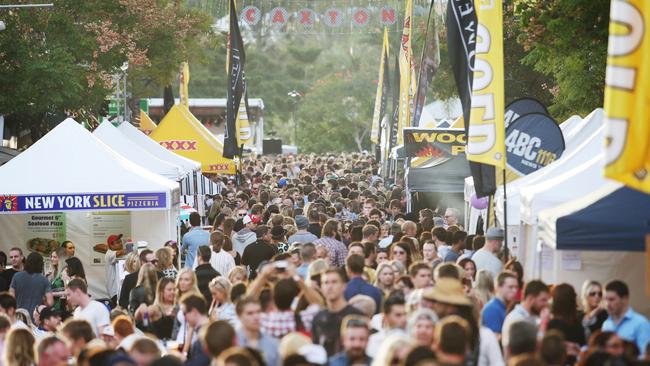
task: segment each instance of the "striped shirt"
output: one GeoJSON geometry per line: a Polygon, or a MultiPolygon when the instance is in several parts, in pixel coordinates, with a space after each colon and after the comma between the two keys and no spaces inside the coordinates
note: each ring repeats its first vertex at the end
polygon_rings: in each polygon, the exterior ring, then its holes
{"type": "MultiPolygon", "coordinates": [[[[235,266],[235,262],[233,257],[227,252],[221,249],[219,253],[213,251],[211,252],[210,265],[220,274],[225,277],[227,277],[229,273],[235,266]]],[[[193,269],[197,269],[198,261],[195,261],[194,264],[193,269]]]]}
{"type": "Polygon", "coordinates": [[[348,250],[344,243],[341,242],[332,237],[323,237],[313,242],[316,246],[321,244],[325,246],[328,250],[330,255],[330,261],[332,266],[341,267],[345,266],[345,260],[348,254],[348,250]]]}

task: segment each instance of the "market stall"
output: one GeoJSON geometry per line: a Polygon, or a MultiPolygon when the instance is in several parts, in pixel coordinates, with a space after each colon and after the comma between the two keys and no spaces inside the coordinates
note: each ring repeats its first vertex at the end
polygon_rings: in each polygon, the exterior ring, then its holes
{"type": "Polygon", "coordinates": [[[96,297],[107,296],[106,288],[104,258],[106,239],[110,234],[121,234],[136,241],[146,241],[153,250],[159,247],[166,241],[177,237],[176,224],[178,213],[179,189],[177,183],[160,176],[128,160],[100,141],[72,119],[67,119],[18,156],[0,168],[0,249],[6,252],[13,246],[24,248],[26,255],[29,250],[37,251],[46,256],[63,241],[69,240],[76,244],[76,255],[84,263],[91,294],[96,297]]]}

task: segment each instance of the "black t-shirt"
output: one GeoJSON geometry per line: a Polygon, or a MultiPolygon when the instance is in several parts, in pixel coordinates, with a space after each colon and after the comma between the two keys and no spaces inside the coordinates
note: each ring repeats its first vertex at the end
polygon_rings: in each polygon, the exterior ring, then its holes
{"type": "Polygon", "coordinates": [[[321,237],[321,233],[322,229],[319,223],[310,223],[308,226],[307,231],[313,234],[319,238],[321,237]]]}
{"type": "Polygon", "coordinates": [[[342,351],[342,345],[340,341],[340,330],[342,321],[345,316],[353,314],[362,315],[361,311],[348,304],[347,306],[337,313],[333,313],[326,309],[321,311],[315,315],[312,325],[312,341],[316,344],[322,345],[326,350],[329,357],[330,357],[342,351]]]}
{"type": "Polygon", "coordinates": [[[569,323],[564,320],[556,318],[549,321],[547,326],[547,330],[556,329],[563,333],[565,337],[566,341],[576,343],[582,346],[586,344],[585,331],[579,319],[574,323],[569,323]]]}
{"type": "Polygon", "coordinates": [[[14,275],[19,272],[12,268],[11,268],[4,270],[0,275],[4,280],[6,283],[6,289],[0,289],[0,290],[4,291],[8,290],[14,275]]]}
{"type": "Polygon", "coordinates": [[[257,269],[259,265],[262,261],[269,260],[275,255],[275,252],[271,246],[271,245],[263,241],[256,241],[256,242],[247,246],[244,251],[242,255],[241,264],[249,266],[249,279],[254,279],[257,274],[257,269]]]}

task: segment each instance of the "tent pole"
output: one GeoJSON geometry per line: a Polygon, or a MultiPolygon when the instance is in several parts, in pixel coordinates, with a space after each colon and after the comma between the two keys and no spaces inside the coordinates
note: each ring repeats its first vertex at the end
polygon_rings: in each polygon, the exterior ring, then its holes
{"type": "Polygon", "coordinates": [[[507,205],[507,194],[506,171],[505,167],[502,171],[503,184],[504,196],[503,208],[504,214],[504,248],[505,260],[508,261],[509,259],[508,235],[508,221],[507,216],[508,218],[507,205]]]}

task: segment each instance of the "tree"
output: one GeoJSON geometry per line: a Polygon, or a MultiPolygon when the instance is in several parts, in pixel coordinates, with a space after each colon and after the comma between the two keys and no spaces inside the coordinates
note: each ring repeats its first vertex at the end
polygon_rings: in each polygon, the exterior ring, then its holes
{"type": "Polygon", "coordinates": [[[171,0],[124,0],[114,1],[92,0],[58,0],[50,10],[19,9],[10,12],[3,18],[8,28],[0,34],[0,84],[4,85],[0,100],[0,113],[7,116],[7,125],[16,132],[25,129],[32,131],[33,141],[66,116],[71,116],[81,120],[95,120],[105,104],[105,100],[113,88],[112,79],[124,62],[128,62],[132,80],[144,79],[159,82],[168,82],[173,78],[180,62],[210,32],[211,18],[195,9],[188,9],[171,0]]]}
{"type": "Polygon", "coordinates": [[[526,53],[522,58],[523,62],[549,78],[547,86],[552,95],[552,104],[549,108],[552,114],[561,119],[577,113],[585,115],[594,109],[603,105],[603,97],[609,17],[609,0],[569,0],[537,1],[521,0],[515,2],[513,24],[518,42],[526,53]]]}

